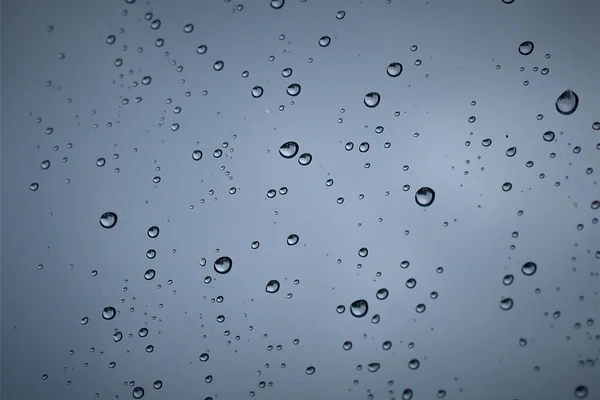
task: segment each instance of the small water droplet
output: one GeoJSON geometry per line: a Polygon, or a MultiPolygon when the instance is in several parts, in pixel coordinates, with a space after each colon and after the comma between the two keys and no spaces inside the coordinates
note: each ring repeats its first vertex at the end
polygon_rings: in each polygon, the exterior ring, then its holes
{"type": "Polygon", "coordinates": [[[157,390],[161,389],[163,385],[163,382],[160,380],[155,380],[153,384],[153,388],[157,390]]]}
{"type": "Polygon", "coordinates": [[[411,359],[408,364],[408,366],[411,370],[415,370],[419,368],[420,364],[419,360],[417,359],[411,359]]]}
{"type": "Polygon", "coordinates": [[[205,54],[207,51],[207,46],[205,45],[199,45],[196,50],[198,54],[205,54]]]}
{"type": "Polygon", "coordinates": [[[549,142],[553,141],[555,139],[555,135],[553,131],[545,131],[547,132],[543,133],[543,139],[544,141],[549,142]]]}
{"type": "Polygon", "coordinates": [[[220,71],[222,70],[224,66],[224,62],[219,60],[220,61],[216,61],[213,65],[213,69],[216,71],[220,71]]]}
{"type": "Polygon", "coordinates": [[[353,345],[351,341],[345,341],[343,344],[343,349],[347,351],[351,350],[353,345]]]}
{"type": "Polygon", "coordinates": [[[140,399],[144,397],[145,392],[143,388],[138,386],[133,389],[133,398],[136,399],[140,399]]]}
{"type": "Polygon", "coordinates": [[[311,366],[307,367],[305,371],[307,375],[312,375],[314,374],[316,370],[314,366],[311,366]]]}
{"type": "Polygon", "coordinates": [[[190,23],[191,24],[186,24],[183,29],[183,30],[185,33],[189,33],[193,32],[194,28],[194,25],[190,23]]]}
{"type": "Polygon", "coordinates": [[[341,10],[336,13],[336,19],[340,20],[344,18],[346,13],[344,13],[346,12],[341,10]]]}
{"type": "Polygon", "coordinates": [[[285,0],[271,0],[270,4],[273,9],[279,9],[283,7],[285,3],[285,0]]]}
{"type": "Polygon", "coordinates": [[[387,289],[383,288],[382,288],[378,290],[376,294],[377,299],[381,300],[385,300],[388,296],[389,295],[389,291],[387,289]]]}
{"type": "Polygon", "coordinates": [[[280,146],[279,152],[282,157],[289,159],[295,157],[298,152],[299,148],[299,147],[297,143],[292,141],[288,141],[280,146]]]}
{"type": "Polygon", "coordinates": [[[576,387],[574,393],[576,398],[583,399],[587,397],[588,393],[588,389],[587,387],[583,385],[580,385],[576,387]]]}
{"type": "Polygon", "coordinates": [[[159,234],[160,231],[158,227],[156,226],[150,226],[152,227],[148,228],[147,233],[148,237],[152,238],[156,238],[159,234]]]}
{"type": "Polygon", "coordinates": [[[512,298],[505,298],[500,301],[500,308],[503,310],[507,311],[513,308],[513,302],[512,298]]]}
{"type": "Polygon", "coordinates": [[[505,192],[507,192],[511,190],[512,188],[512,183],[508,182],[505,182],[502,186],[502,190],[505,192]]]}
{"type": "Polygon", "coordinates": [[[372,363],[368,364],[368,371],[373,373],[380,369],[380,364],[375,362],[376,363],[372,363]]]}
{"type": "Polygon", "coordinates": [[[311,163],[312,159],[312,155],[309,153],[303,153],[303,154],[299,156],[298,161],[300,165],[305,166],[309,165],[311,163]]]}
{"type": "Polygon", "coordinates": [[[155,277],[156,273],[154,269],[148,269],[144,274],[144,278],[147,280],[151,280],[155,277]]]}
{"type": "Polygon", "coordinates": [[[509,157],[513,157],[515,154],[516,156],[517,148],[515,147],[511,147],[506,150],[506,155],[509,157]]]}
{"type": "Polygon", "coordinates": [[[508,274],[503,277],[503,284],[507,286],[511,285],[512,284],[514,280],[514,276],[512,274],[508,274]]]}
{"type": "Polygon", "coordinates": [[[201,150],[195,150],[192,152],[192,156],[193,160],[198,161],[202,158],[203,154],[201,150]]]}
{"type": "Polygon", "coordinates": [[[110,45],[114,44],[116,40],[116,36],[111,34],[112,35],[107,36],[106,41],[106,43],[110,45]]]}
{"type": "Polygon", "coordinates": [[[253,86],[251,93],[253,98],[260,98],[263,94],[263,88],[260,86],[255,86],[254,88],[253,86]]]}
{"type": "Polygon", "coordinates": [[[319,40],[319,46],[323,47],[327,47],[330,43],[331,42],[331,38],[328,36],[322,36],[319,40]]]}

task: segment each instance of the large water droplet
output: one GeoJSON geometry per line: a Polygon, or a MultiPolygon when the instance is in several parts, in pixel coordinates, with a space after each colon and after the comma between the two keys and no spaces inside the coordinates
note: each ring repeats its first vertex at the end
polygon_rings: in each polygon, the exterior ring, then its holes
{"type": "Polygon", "coordinates": [[[287,244],[291,246],[292,246],[297,244],[299,240],[299,236],[295,234],[292,234],[288,236],[287,240],[287,244]]]}
{"type": "Polygon", "coordinates": [[[160,231],[158,227],[156,226],[150,226],[152,227],[148,228],[147,233],[148,237],[152,238],[156,238],[159,234],[160,231]]]}
{"type": "Polygon", "coordinates": [[[279,282],[276,280],[271,280],[267,283],[266,288],[266,292],[269,293],[275,293],[279,290],[280,286],[279,282]]]}
{"type": "Polygon", "coordinates": [[[554,140],[555,136],[554,132],[552,131],[545,131],[547,132],[543,133],[543,140],[547,142],[550,142],[554,140]]]}
{"type": "Polygon", "coordinates": [[[273,9],[278,9],[282,8],[285,3],[285,0],[271,0],[270,4],[273,9]]]}
{"type": "Polygon", "coordinates": [[[528,55],[532,53],[534,49],[534,43],[530,41],[525,41],[520,44],[518,50],[521,55],[528,55]]]}
{"type": "Polygon", "coordinates": [[[328,36],[322,36],[319,40],[319,45],[322,47],[326,47],[330,44],[331,40],[332,39],[328,36]]]}
{"type": "Polygon", "coordinates": [[[156,273],[154,269],[148,269],[144,274],[144,278],[147,280],[151,280],[155,277],[156,273]]]}
{"type": "Polygon", "coordinates": [[[298,153],[299,147],[297,143],[293,141],[288,141],[280,146],[279,152],[281,156],[288,159],[293,158],[298,153]]]}
{"type": "Polygon", "coordinates": [[[535,274],[537,270],[537,266],[536,263],[532,262],[528,262],[524,264],[521,269],[523,274],[527,276],[531,276],[535,274]]]}
{"type": "Polygon", "coordinates": [[[257,98],[261,97],[262,96],[264,91],[262,87],[260,86],[254,86],[251,91],[252,97],[257,98]]]}
{"type": "Polygon", "coordinates": [[[422,207],[428,207],[434,202],[435,198],[435,194],[434,190],[428,187],[422,187],[416,192],[415,196],[415,200],[418,205],[422,207]]]}
{"type": "Polygon", "coordinates": [[[556,109],[560,114],[565,115],[569,115],[575,112],[578,106],[579,100],[578,95],[572,90],[568,89],[559,96],[556,101],[555,105],[556,109]]]}
{"type": "Polygon", "coordinates": [[[368,364],[368,371],[371,372],[375,372],[380,368],[380,364],[375,362],[376,363],[372,363],[368,364]]]}
{"type": "Polygon", "coordinates": [[[229,272],[231,270],[232,266],[232,260],[231,258],[226,256],[222,256],[217,259],[214,263],[214,269],[217,273],[221,274],[225,274],[229,272]]]}
{"type": "Polygon", "coordinates": [[[111,320],[115,317],[116,313],[116,309],[113,307],[105,307],[102,312],[102,318],[106,320],[111,320]]]}
{"type": "Polygon", "coordinates": [[[417,359],[411,359],[408,364],[408,366],[411,370],[415,370],[419,368],[420,364],[419,360],[417,359]]]}
{"type": "Polygon", "coordinates": [[[368,108],[372,108],[377,107],[380,102],[380,97],[379,93],[375,92],[368,92],[364,97],[364,103],[368,108]]]}
{"type": "Polygon", "coordinates": [[[588,393],[588,389],[587,387],[583,385],[580,385],[576,387],[574,393],[575,397],[579,399],[583,399],[587,397],[588,393]]]}
{"type": "Polygon", "coordinates": [[[401,63],[397,62],[393,62],[388,65],[387,70],[387,74],[391,77],[398,77],[402,72],[403,71],[403,67],[401,63]]]}
{"type": "Polygon", "coordinates": [[[500,301],[500,307],[501,309],[506,311],[510,310],[513,306],[514,302],[513,302],[512,298],[505,298],[500,301]]]}
{"type": "Polygon", "coordinates": [[[382,288],[378,290],[376,294],[377,299],[381,300],[385,300],[388,296],[389,295],[389,291],[387,289],[383,288],[382,288]]]}
{"type": "Polygon", "coordinates": [[[143,388],[138,386],[133,389],[133,398],[136,399],[140,399],[144,397],[145,392],[143,388]]]}
{"type": "Polygon", "coordinates": [[[300,92],[301,90],[301,86],[300,85],[296,83],[293,83],[289,85],[286,90],[287,94],[291,96],[297,96],[300,92]]]}
{"type": "Polygon", "coordinates": [[[402,394],[402,400],[411,400],[413,397],[413,391],[410,389],[405,389],[402,394]]]}
{"type": "Polygon", "coordinates": [[[100,222],[101,226],[107,229],[113,228],[116,224],[118,219],[117,215],[113,212],[106,212],[102,214],[100,218],[100,222]]]}
{"type": "Polygon", "coordinates": [[[362,318],[363,317],[367,314],[368,310],[368,304],[366,300],[362,299],[353,302],[350,306],[350,311],[353,316],[358,318],[362,318]]]}

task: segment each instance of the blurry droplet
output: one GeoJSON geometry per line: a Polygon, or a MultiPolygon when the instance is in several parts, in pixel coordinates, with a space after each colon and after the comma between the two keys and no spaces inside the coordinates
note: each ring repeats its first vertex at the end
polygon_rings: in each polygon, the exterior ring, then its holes
{"type": "Polygon", "coordinates": [[[346,13],[344,12],[346,11],[338,11],[336,14],[336,19],[340,20],[344,18],[346,13]]]}
{"type": "Polygon", "coordinates": [[[138,386],[133,389],[133,398],[136,399],[142,399],[145,393],[143,388],[138,386]]]}
{"type": "Polygon", "coordinates": [[[581,399],[583,399],[587,397],[588,393],[588,389],[587,387],[583,385],[580,385],[576,387],[574,393],[576,398],[581,399]]]}
{"type": "Polygon", "coordinates": [[[278,9],[282,8],[285,2],[284,0],[271,0],[270,4],[273,9],[278,9]]]}
{"type": "Polygon", "coordinates": [[[510,310],[513,306],[513,302],[512,298],[505,298],[500,301],[500,307],[501,309],[506,311],[510,310]]]}
{"type": "Polygon", "coordinates": [[[116,36],[114,35],[109,35],[108,37],[107,35],[106,42],[108,44],[114,44],[116,40],[116,36]]]}
{"type": "Polygon", "coordinates": [[[156,380],[155,382],[154,380],[153,387],[154,389],[158,390],[162,388],[163,384],[161,380],[156,380]]]}

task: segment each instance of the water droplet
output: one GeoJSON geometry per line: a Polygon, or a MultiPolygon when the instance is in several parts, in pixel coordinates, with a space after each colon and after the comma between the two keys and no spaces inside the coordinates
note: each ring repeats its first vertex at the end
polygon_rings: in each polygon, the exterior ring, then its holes
{"type": "Polygon", "coordinates": [[[359,151],[363,153],[368,151],[370,146],[368,142],[362,142],[359,146],[359,151]]]}
{"type": "Polygon", "coordinates": [[[105,165],[106,161],[104,158],[98,158],[96,162],[96,165],[99,167],[103,167],[105,165]]]}
{"type": "Polygon", "coordinates": [[[417,282],[414,278],[411,278],[406,281],[406,287],[410,289],[412,289],[416,286],[417,282]]]}
{"type": "Polygon", "coordinates": [[[510,310],[513,306],[513,302],[512,298],[505,298],[500,301],[500,307],[501,309],[506,311],[510,310]]]}
{"type": "Polygon", "coordinates": [[[222,70],[224,66],[224,62],[219,60],[220,61],[216,61],[213,65],[213,69],[216,71],[220,71],[222,70]]]}
{"type": "Polygon", "coordinates": [[[152,79],[150,76],[146,76],[142,78],[141,83],[144,85],[149,85],[151,83],[152,79]]]}
{"type": "Polygon", "coordinates": [[[136,399],[140,399],[144,396],[145,392],[143,388],[138,386],[133,389],[133,398],[136,399]]]}
{"type": "Polygon", "coordinates": [[[298,152],[299,148],[298,144],[297,143],[292,141],[288,141],[280,146],[279,152],[281,156],[287,159],[289,159],[295,157],[298,152]]]}
{"type": "Polygon", "coordinates": [[[263,94],[263,88],[260,86],[257,86],[253,87],[251,92],[252,96],[252,97],[257,98],[261,97],[263,94]]]}
{"type": "Polygon", "coordinates": [[[297,244],[299,240],[299,236],[295,234],[292,234],[288,236],[287,240],[287,244],[291,246],[292,246],[297,244]]]}
{"type": "Polygon", "coordinates": [[[555,103],[556,110],[563,115],[568,115],[573,114],[576,110],[578,106],[579,100],[578,95],[572,90],[568,89],[560,95],[557,99],[555,103]]]}
{"type": "Polygon", "coordinates": [[[122,340],[123,336],[122,332],[116,332],[113,334],[113,338],[114,342],[118,342],[122,340]]]}
{"type": "Polygon", "coordinates": [[[368,249],[363,247],[364,248],[359,249],[358,254],[359,256],[363,258],[367,257],[368,253],[368,249]]]}
{"type": "Polygon", "coordinates": [[[296,96],[300,93],[301,89],[301,86],[297,83],[293,83],[289,85],[286,90],[287,94],[291,96],[296,96]]]}
{"type": "Polygon", "coordinates": [[[512,284],[514,280],[514,276],[512,274],[508,274],[503,277],[503,284],[507,286],[511,285],[512,284]]]}
{"type": "Polygon", "coordinates": [[[117,215],[113,212],[106,212],[101,215],[99,222],[100,221],[101,226],[107,229],[109,229],[113,228],[116,224],[118,219],[117,215]]]}
{"type": "Polygon", "coordinates": [[[328,36],[322,36],[319,40],[319,45],[322,47],[326,47],[330,44],[331,40],[332,39],[328,36]]]}
{"type": "Polygon", "coordinates": [[[554,132],[552,131],[545,131],[547,132],[543,133],[543,140],[547,142],[550,142],[554,140],[555,136],[554,132]]]}
{"type": "Polygon", "coordinates": [[[520,54],[525,56],[529,55],[533,52],[534,48],[534,43],[530,41],[523,41],[519,46],[518,50],[520,54]]]}
{"type": "Polygon", "coordinates": [[[203,362],[205,362],[209,360],[209,354],[205,353],[203,353],[199,356],[199,360],[203,362]]]}
{"type": "Polygon", "coordinates": [[[411,359],[408,364],[408,366],[411,370],[415,370],[419,368],[420,364],[419,360],[417,359],[411,359]]]}
{"type": "Polygon", "coordinates": [[[148,269],[144,274],[144,278],[147,280],[151,280],[155,277],[156,273],[154,269],[148,269]]]}
{"type": "Polygon", "coordinates": [[[416,192],[415,196],[415,200],[418,205],[422,207],[428,207],[434,202],[435,198],[435,194],[434,190],[428,187],[422,187],[416,192]]]}
{"type": "Polygon", "coordinates": [[[110,45],[114,44],[116,40],[116,36],[111,34],[112,35],[107,36],[106,41],[106,43],[110,45]]]}
{"type": "Polygon", "coordinates": [[[523,274],[527,276],[531,276],[535,274],[537,270],[537,266],[536,263],[530,261],[524,264],[521,269],[523,274]]]}
{"type": "Polygon", "coordinates": [[[44,160],[43,162],[42,160],[41,166],[40,164],[41,169],[46,170],[50,167],[50,161],[48,160],[44,160]]]}
{"type": "Polygon", "coordinates": [[[492,140],[488,138],[483,140],[482,141],[482,146],[487,147],[488,147],[492,144],[492,140]]]}
{"type": "Polygon", "coordinates": [[[374,108],[378,106],[380,102],[380,97],[379,93],[375,92],[368,92],[364,97],[364,104],[369,108],[374,108]]]}
{"type": "Polygon", "coordinates": [[[397,62],[393,62],[389,64],[387,68],[387,72],[388,76],[393,77],[398,77],[403,71],[403,67],[401,63],[397,62]]]}
{"type": "Polygon", "coordinates": [[[196,50],[198,54],[205,54],[207,51],[207,46],[205,45],[199,45],[196,50]]]}
{"type": "Polygon", "coordinates": [[[106,320],[111,320],[115,317],[116,313],[116,309],[113,307],[105,307],[102,312],[102,318],[106,320]]]}
{"type": "Polygon", "coordinates": [[[257,241],[253,241],[251,244],[251,248],[254,249],[258,249],[260,245],[261,244],[257,241]]]}
{"type": "Polygon", "coordinates": [[[192,156],[193,160],[198,161],[202,158],[203,154],[201,150],[195,150],[192,152],[192,156]]]}
{"type": "Polygon", "coordinates": [[[305,371],[307,375],[312,375],[314,374],[316,369],[315,368],[314,366],[310,366],[308,367],[307,367],[305,371]]]}
{"type": "Polygon", "coordinates": [[[413,393],[411,389],[405,389],[402,394],[402,400],[411,400],[413,397],[413,393]]]}
{"type": "Polygon", "coordinates": [[[309,153],[303,153],[303,154],[299,156],[298,161],[300,165],[305,166],[309,165],[311,163],[312,159],[312,155],[309,153]]]}
{"type": "Polygon", "coordinates": [[[592,209],[596,210],[600,208],[600,202],[599,200],[595,200],[593,201],[592,201],[591,205],[590,205],[592,209]]]}
{"type": "Polygon", "coordinates": [[[140,329],[139,329],[138,333],[139,337],[146,337],[148,334],[148,329],[144,327],[140,329]]]}
{"type": "Polygon", "coordinates": [[[285,3],[285,0],[271,0],[270,4],[273,9],[279,9],[283,7],[285,3]]]}
{"type": "Polygon", "coordinates": [[[376,294],[377,299],[381,300],[385,300],[388,296],[389,295],[389,291],[387,289],[383,288],[382,288],[378,290],[376,294]]]}
{"type": "Polygon", "coordinates": [[[292,74],[292,69],[290,68],[286,68],[282,70],[282,76],[288,78],[286,77],[290,77],[292,74]]]}
{"type": "Polygon", "coordinates": [[[592,124],[592,129],[595,130],[600,130],[600,122],[598,121],[597,121],[592,124]]]}
{"type": "Polygon", "coordinates": [[[229,272],[231,270],[232,266],[232,259],[226,256],[222,256],[217,259],[214,263],[214,269],[217,273],[221,274],[225,274],[229,272]]]}
{"type": "Polygon", "coordinates": [[[151,226],[147,231],[147,235],[151,238],[156,238],[159,234],[159,228],[156,226],[151,226]]]}
{"type": "Polygon", "coordinates": [[[344,18],[346,13],[344,12],[346,11],[338,11],[336,14],[336,19],[340,20],[344,18]]]}
{"type": "Polygon", "coordinates": [[[149,249],[146,253],[146,257],[149,259],[154,259],[156,256],[156,250],[152,249],[149,249]]]}
{"type": "Polygon", "coordinates": [[[267,283],[266,288],[266,292],[269,293],[275,293],[279,290],[280,286],[279,282],[276,280],[271,280],[267,283]]]}
{"type": "Polygon", "coordinates": [[[153,384],[153,388],[157,390],[161,389],[163,385],[163,382],[160,380],[155,380],[153,384]]]}
{"type": "Polygon", "coordinates": [[[194,28],[194,25],[190,23],[191,24],[186,24],[183,29],[183,30],[185,33],[189,33],[193,32],[194,28]]]}
{"type": "Polygon", "coordinates": [[[345,341],[343,344],[343,349],[347,351],[351,350],[352,348],[352,342],[350,341],[345,341]]]}
{"type": "Polygon", "coordinates": [[[574,393],[576,398],[583,399],[587,397],[588,393],[588,389],[587,387],[583,385],[580,385],[576,387],[574,393]]]}
{"type": "Polygon", "coordinates": [[[363,317],[367,314],[368,310],[368,304],[366,300],[362,299],[353,302],[350,306],[350,311],[353,316],[358,318],[362,318],[363,317]]]}
{"type": "Polygon", "coordinates": [[[81,325],[85,325],[89,322],[89,318],[87,317],[83,317],[80,321],[81,325]]]}
{"type": "Polygon", "coordinates": [[[415,309],[417,313],[423,313],[426,309],[426,305],[421,303],[417,305],[415,309]]]}
{"type": "Polygon", "coordinates": [[[505,182],[502,186],[502,190],[505,192],[507,192],[511,190],[512,188],[512,184],[509,182],[505,182]]]}
{"type": "Polygon", "coordinates": [[[516,156],[517,148],[515,147],[511,147],[506,150],[506,155],[509,157],[513,157],[515,154],[516,156]]]}
{"type": "Polygon", "coordinates": [[[376,363],[372,363],[368,364],[368,371],[373,373],[377,371],[380,367],[380,364],[375,362],[376,363]]]}

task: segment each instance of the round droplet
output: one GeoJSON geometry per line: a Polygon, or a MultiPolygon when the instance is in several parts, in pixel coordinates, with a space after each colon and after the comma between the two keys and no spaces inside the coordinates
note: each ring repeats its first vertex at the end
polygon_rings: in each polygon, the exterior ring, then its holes
{"type": "Polygon", "coordinates": [[[114,342],[118,342],[122,340],[123,336],[122,332],[116,332],[113,334],[113,338],[114,342]]]}
{"type": "Polygon", "coordinates": [[[600,200],[596,200],[592,201],[592,202],[590,206],[592,209],[596,210],[600,208],[600,200]]]}
{"type": "Polygon", "coordinates": [[[259,241],[253,241],[251,244],[251,248],[254,249],[258,249],[260,245],[259,241]]]}
{"type": "Polygon", "coordinates": [[[555,137],[555,135],[553,131],[547,131],[542,135],[544,141],[549,142],[553,141],[555,137]]]}
{"type": "Polygon", "coordinates": [[[201,150],[195,150],[192,152],[192,156],[193,160],[198,161],[202,158],[203,154],[201,150]]]}
{"type": "Polygon", "coordinates": [[[513,306],[513,302],[512,298],[505,298],[500,301],[500,307],[501,309],[506,311],[510,310],[513,306]]]}
{"type": "Polygon", "coordinates": [[[360,249],[359,248],[358,255],[363,258],[367,257],[368,253],[368,249],[365,247],[364,247],[360,249]]]}
{"type": "Polygon", "coordinates": [[[411,400],[413,397],[413,393],[411,389],[405,389],[402,394],[402,400],[411,400]]]}
{"type": "Polygon", "coordinates": [[[145,392],[143,388],[138,386],[133,389],[133,398],[136,399],[140,399],[144,397],[145,392]]]}
{"type": "Polygon", "coordinates": [[[410,289],[412,289],[416,286],[417,282],[414,278],[411,278],[406,281],[406,287],[410,289]]]}
{"type": "Polygon", "coordinates": [[[280,146],[279,152],[282,157],[289,159],[295,157],[298,152],[299,148],[299,147],[297,143],[292,141],[288,141],[280,146]]]}
{"type": "Polygon", "coordinates": [[[417,359],[411,359],[408,364],[408,366],[411,370],[415,370],[419,368],[420,364],[419,360],[417,359]]]}
{"type": "Polygon", "coordinates": [[[276,280],[271,280],[267,283],[266,288],[266,292],[269,293],[275,293],[279,290],[280,286],[279,282],[276,280]]]}
{"type": "Polygon", "coordinates": [[[330,43],[331,42],[331,38],[328,36],[322,36],[319,40],[319,46],[323,47],[327,47],[330,43]]]}
{"type": "Polygon", "coordinates": [[[300,85],[296,83],[293,83],[289,85],[286,90],[287,94],[291,96],[297,96],[300,92],[301,90],[301,86],[300,85]]]}
{"type": "Polygon", "coordinates": [[[531,276],[535,274],[537,270],[537,266],[536,263],[530,261],[524,264],[521,269],[523,274],[527,276],[531,276]]]}
{"type": "Polygon", "coordinates": [[[311,366],[307,367],[305,371],[307,375],[312,375],[314,374],[316,370],[314,366],[311,366]]]}
{"type": "Polygon", "coordinates": [[[29,187],[31,191],[37,191],[39,187],[39,184],[36,182],[32,182],[34,183],[31,183],[29,187]]]}
{"type": "Polygon", "coordinates": [[[151,280],[155,277],[156,273],[154,269],[148,269],[144,274],[144,278],[147,280],[151,280]]]}
{"type": "Polygon", "coordinates": [[[191,24],[186,24],[183,29],[183,30],[185,33],[189,33],[193,32],[194,28],[194,25],[190,23],[191,24]]]}
{"type": "Polygon", "coordinates": [[[299,156],[298,161],[299,164],[303,166],[306,166],[310,164],[312,160],[312,155],[309,153],[303,153],[303,154],[299,156]]]}
{"type": "Polygon", "coordinates": [[[592,125],[592,129],[595,130],[600,130],[600,123],[599,121],[595,121],[592,125]]]}
{"type": "Polygon", "coordinates": [[[100,223],[103,228],[109,229],[113,228],[116,224],[118,219],[117,215],[113,212],[106,212],[101,215],[100,219],[100,223]]]}
{"type": "Polygon", "coordinates": [[[583,399],[587,397],[588,393],[588,389],[587,387],[583,385],[580,385],[576,387],[574,393],[576,398],[581,399],[583,399]]]}
{"type": "Polygon", "coordinates": [[[572,90],[568,89],[561,94],[557,99],[555,103],[556,110],[563,115],[569,115],[574,113],[578,107],[579,99],[578,95],[572,90]]]}
{"type": "Polygon", "coordinates": [[[205,353],[203,353],[199,356],[199,360],[203,362],[205,362],[209,360],[209,354],[205,353]]]}
{"type": "Polygon", "coordinates": [[[368,142],[362,142],[359,146],[359,151],[363,153],[367,152],[369,150],[370,146],[368,142]]]}
{"type": "Polygon", "coordinates": [[[378,363],[372,363],[368,364],[368,371],[371,372],[375,372],[380,368],[380,364],[378,363]]]}
{"type": "Polygon", "coordinates": [[[387,289],[383,288],[382,288],[378,290],[376,294],[377,299],[381,300],[385,300],[388,296],[389,295],[389,291],[387,289]]]}
{"type": "Polygon", "coordinates": [[[508,274],[503,277],[503,284],[507,286],[511,285],[512,284],[514,280],[514,276],[512,274],[508,274]]]}
{"type": "Polygon", "coordinates": [[[297,244],[299,240],[299,236],[295,234],[292,234],[288,236],[287,240],[287,244],[291,246],[292,246],[297,244]]]}
{"type": "Polygon", "coordinates": [[[364,104],[369,108],[374,108],[378,106],[380,102],[380,97],[379,93],[375,92],[368,92],[364,97],[364,104]]]}
{"type": "Polygon", "coordinates": [[[89,322],[89,318],[87,317],[83,317],[80,321],[81,325],[85,325],[89,322]]]}
{"type": "Polygon", "coordinates": [[[270,4],[273,9],[279,9],[283,7],[285,3],[285,0],[271,0],[270,4]]]}
{"type": "Polygon", "coordinates": [[[336,19],[340,20],[344,18],[346,13],[344,12],[346,11],[338,11],[336,14],[336,19]]]}
{"type": "Polygon", "coordinates": [[[286,77],[290,77],[292,74],[292,69],[290,68],[286,68],[282,70],[282,76],[288,78],[286,77]]]}
{"type": "Polygon", "coordinates": [[[196,50],[198,54],[205,54],[207,51],[207,46],[205,45],[199,45],[196,50]]]}
{"type": "Polygon", "coordinates": [[[257,98],[261,97],[263,94],[263,88],[260,86],[254,86],[251,91],[252,97],[257,98]]]}
{"type": "Polygon", "coordinates": [[[153,384],[153,388],[157,390],[161,389],[163,385],[163,382],[160,380],[155,380],[153,384]]]}
{"type": "Polygon", "coordinates": [[[509,182],[505,182],[502,186],[502,190],[505,192],[507,192],[511,190],[512,188],[512,184],[509,182]]]}
{"type": "Polygon", "coordinates": [[[151,83],[152,79],[150,76],[146,76],[142,78],[141,83],[144,85],[149,85],[151,83]]]}
{"type": "Polygon", "coordinates": [[[352,348],[352,342],[350,341],[345,341],[343,344],[343,349],[347,351],[351,350],[352,348]]]}
{"type": "Polygon", "coordinates": [[[492,144],[492,140],[488,138],[483,140],[482,141],[482,146],[487,147],[488,147],[492,144]]]}
{"type": "Polygon", "coordinates": [[[403,71],[403,67],[401,63],[397,62],[393,62],[388,65],[387,70],[387,74],[391,77],[398,77],[402,72],[403,71]]]}
{"type": "Polygon", "coordinates": [[[506,155],[509,157],[513,157],[515,154],[516,156],[517,148],[515,147],[511,147],[506,150],[506,155]]]}
{"type": "Polygon", "coordinates": [[[518,50],[520,54],[525,56],[529,55],[533,52],[534,48],[534,43],[530,41],[525,41],[520,44],[518,50]]]}
{"type": "Polygon", "coordinates": [[[115,317],[116,313],[116,309],[113,307],[105,307],[102,312],[102,318],[106,320],[111,320],[115,317]]]}
{"type": "Polygon", "coordinates": [[[159,228],[156,226],[150,226],[152,227],[148,228],[147,233],[148,237],[152,238],[156,238],[159,234],[159,228]]]}
{"type": "Polygon", "coordinates": [[[434,202],[435,198],[435,194],[434,190],[428,187],[422,187],[416,192],[415,196],[415,200],[418,205],[422,207],[428,207],[434,202]]]}
{"type": "Polygon", "coordinates": [[[362,318],[363,317],[367,314],[368,310],[368,304],[366,300],[362,299],[353,302],[350,306],[350,311],[353,316],[358,318],[362,318]]]}
{"type": "Polygon", "coordinates": [[[216,61],[213,65],[214,70],[216,71],[220,71],[222,70],[224,66],[224,62],[219,60],[220,61],[216,61]]]}
{"type": "Polygon", "coordinates": [[[232,266],[232,260],[231,258],[226,256],[222,256],[217,259],[214,263],[214,269],[217,273],[221,274],[225,274],[229,272],[231,270],[232,266]]]}

